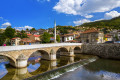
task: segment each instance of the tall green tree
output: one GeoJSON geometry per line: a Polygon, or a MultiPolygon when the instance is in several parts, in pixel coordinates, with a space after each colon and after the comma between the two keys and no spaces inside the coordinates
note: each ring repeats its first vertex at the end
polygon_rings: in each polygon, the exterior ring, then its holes
{"type": "Polygon", "coordinates": [[[29,31],[28,27],[26,30],[27,31],[29,31]]]}
{"type": "Polygon", "coordinates": [[[11,26],[8,26],[5,31],[5,33],[4,33],[6,37],[10,39],[14,37],[15,37],[15,29],[11,28],[11,26]]]}
{"type": "Polygon", "coordinates": [[[33,28],[29,31],[35,31],[37,29],[33,28]]]}
{"type": "Polygon", "coordinates": [[[48,32],[44,32],[44,33],[41,37],[42,43],[49,43],[50,41],[50,34],[48,32]]]}
{"type": "Polygon", "coordinates": [[[60,36],[58,34],[56,37],[57,42],[60,42],[60,36]]]}
{"type": "Polygon", "coordinates": [[[2,46],[6,39],[6,37],[4,33],[0,33],[0,46],[2,46]]]}

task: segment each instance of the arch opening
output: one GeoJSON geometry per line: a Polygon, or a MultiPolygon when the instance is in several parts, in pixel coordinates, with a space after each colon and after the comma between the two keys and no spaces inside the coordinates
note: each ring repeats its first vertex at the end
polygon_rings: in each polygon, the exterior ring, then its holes
{"type": "Polygon", "coordinates": [[[34,52],[29,56],[28,60],[28,64],[32,64],[31,63],[33,64],[38,63],[41,59],[48,60],[49,60],[50,57],[49,56],[48,52],[47,52],[43,50],[39,50],[35,52],[34,52]]]}
{"type": "Polygon", "coordinates": [[[0,63],[9,64],[13,66],[15,66],[15,60],[11,57],[4,55],[0,55],[0,63]]]}
{"type": "Polygon", "coordinates": [[[81,53],[81,48],[79,47],[75,47],[74,49],[74,53],[77,54],[81,53]]]}
{"type": "Polygon", "coordinates": [[[59,56],[65,56],[69,54],[69,52],[66,48],[63,47],[59,48],[56,52],[56,57],[59,58],[61,57],[59,56]]]}
{"type": "Polygon", "coordinates": [[[28,61],[28,66],[30,64],[34,65],[34,64],[39,62],[41,59],[41,53],[39,51],[35,51],[37,52],[34,52],[29,56],[28,61]]]}
{"type": "Polygon", "coordinates": [[[8,77],[9,72],[10,74],[9,68],[11,67],[15,67],[15,62],[11,57],[3,55],[0,55],[0,73],[3,73],[3,75],[0,75],[0,79],[4,79],[7,75],[8,77]],[[4,66],[4,67],[3,68],[3,66],[4,66]]]}

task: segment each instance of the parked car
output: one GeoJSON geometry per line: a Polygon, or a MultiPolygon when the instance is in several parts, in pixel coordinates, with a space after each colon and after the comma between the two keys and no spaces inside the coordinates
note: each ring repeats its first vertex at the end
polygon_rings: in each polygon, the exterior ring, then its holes
{"type": "Polygon", "coordinates": [[[120,43],[120,41],[116,41],[113,43],[120,43]]]}
{"type": "Polygon", "coordinates": [[[115,43],[112,41],[107,41],[104,43],[115,43]]]}

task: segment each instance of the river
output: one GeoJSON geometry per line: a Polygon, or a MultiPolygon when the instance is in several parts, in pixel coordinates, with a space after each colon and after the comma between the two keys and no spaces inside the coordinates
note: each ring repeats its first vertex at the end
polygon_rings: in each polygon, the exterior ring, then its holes
{"type": "Polygon", "coordinates": [[[115,60],[99,59],[94,56],[90,55],[88,55],[76,54],[75,57],[71,57],[61,56],[57,58],[57,61],[52,61],[40,60],[36,58],[31,58],[32,60],[29,59],[27,68],[17,69],[13,68],[9,63],[9,61],[5,60],[0,62],[0,79],[3,80],[20,80],[24,79],[40,74],[42,74],[43,75],[39,75],[39,77],[35,77],[34,79],[39,80],[39,79],[44,80],[120,80],[120,61],[115,60]],[[64,68],[58,69],[59,68],[64,66],[66,65],[70,65],[70,66],[68,66],[64,68]],[[51,70],[54,70],[52,69],[56,70],[53,72],[51,70]],[[78,63],[74,64],[73,63],[77,62],[78,63]],[[43,74],[45,72],[47,72],[48,73],[43,74]],[[79,61],[81,62],[78,62],[79,61]]]}

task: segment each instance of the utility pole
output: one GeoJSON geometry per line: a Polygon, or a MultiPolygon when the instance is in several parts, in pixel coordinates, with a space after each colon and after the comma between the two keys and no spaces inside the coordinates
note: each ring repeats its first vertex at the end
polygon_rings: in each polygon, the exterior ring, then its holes
{"type": "Polygon", "coordinates": [[[54,42],[55,43],[57,43],[56,38],[56,20],[54,23],[54,39],[55,37],[54,42]]]}

